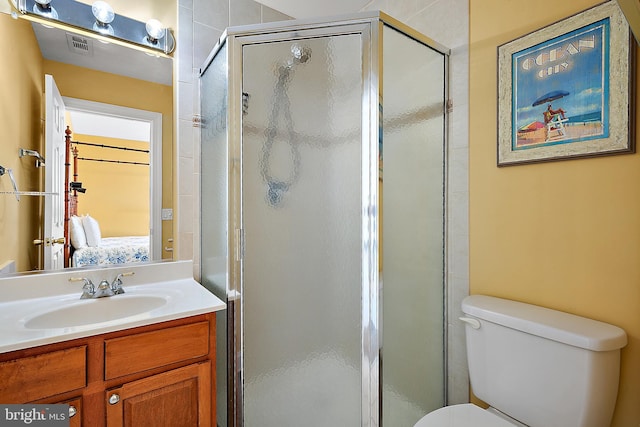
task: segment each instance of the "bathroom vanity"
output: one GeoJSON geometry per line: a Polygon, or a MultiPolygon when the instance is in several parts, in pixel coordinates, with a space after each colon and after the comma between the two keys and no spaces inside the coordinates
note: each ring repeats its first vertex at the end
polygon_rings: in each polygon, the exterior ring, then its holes
{"type": "MultiPolygon", "coordinates": [[[[98,277],[133,271],[136,275],[123,281],[124,294],[96,300],[80,300],[81,288],[75,283],[72,295],[57,294],[33,298],[2,298],[0,319],[3,323],[0,329],[0,403],[65,403],[70,405],[71,426],[137,426],[141,425],[168,426],[191,425],[207,426],[215,424],[215,312],[224,308],[224,304],[191,278],[191,262],[183,264],[179,263],[163,263],[155,265],[159,272],[146,272],[145,267],[91,270],[81,273],[98,277]],[[144,302],[149,295],[165,299],[165,305],[148,309],[141,303],[143,312],[122,314],[109,306],[114,318],[105,320],[99,307],[132,299],[144,302]],[[50,299],[54,305],[64,305],[53,310],[44,308],[48,303],[42,299],[50,299]],[[30,301],[32,309],[25,314],[20,312],[30,301]],[[91,310],[98,314],[97,323],[91,321],[91,310]],[[63,310],[64,316],[49,313],[63,310]],[[86,313],[76,307],[90,307],[86,313]],[[89,319],[74,318],[77,313],[89,319]],[[45,325],[37,320],[45,318],[45,325]],[[159,273],[162,278],[153,277],[159,273]]],[[[46,275],[54,288],[56,283],[70,287],[69,278],[78,276],[79,271],[46,275]]],[[[34,275],[34,283],[43,278],[34,275]]]]}

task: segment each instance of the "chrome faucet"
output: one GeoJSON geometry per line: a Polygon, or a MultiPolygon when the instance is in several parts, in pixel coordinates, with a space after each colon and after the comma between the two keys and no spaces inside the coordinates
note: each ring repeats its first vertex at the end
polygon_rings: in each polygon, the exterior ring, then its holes
{"type": "Polygon", "coordinates": [[[84,284],[82,288],[83,292],[80,298],[81,299],[88,299],[92,298],[95,293],[95,286],[90,279],[84,278],[74,277],[72,277],[68,280],[72,282],[79,281],[84,281],[84,284]]]}
{"type": "Polygon", "coordinates": [[[122,273],[118,274],[114,280],[111,284],[111,289],[113,290],[114,294],[120,294],[125,293],[124,289],[122,287],[122,277],[126,277],[131,276],[135,274],[136,273],[132,271],[130,272],[122,273]]]}
{"type": "Polygon", "coordinates": [[[80,299],[93,299],[97,298],[110,297],[114,295],[121,294],[125,292],[122,286],[122,277],[132,276],[136,273],[133,272],[119,273],[111,284],[106,280],[102,280],[97,287],[94,285],[90,279],[82,277],[73,277],[69,278],[69,282],[83,281],[84,283],[82,288],[83,292],[80,299]]]}
{"type": "Polygon", "coordinates": [[[108,297],[115,295],[114,291],[111,288],[108,281],[106,280],[102,280],[98,286],[94,294],[93,293],[93,298],[97,298],[108,297]]]}

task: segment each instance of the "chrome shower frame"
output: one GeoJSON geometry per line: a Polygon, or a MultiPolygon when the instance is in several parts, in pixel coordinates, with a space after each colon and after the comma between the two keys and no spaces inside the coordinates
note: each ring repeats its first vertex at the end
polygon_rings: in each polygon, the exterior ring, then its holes
{"type": "MultiPolygon", "coordinates": [[[[382,60],[380,52],[385,25],[448,57],[450,53],[449,49],[382,12],[367,12],[357,14],[317,19],[296,20],[227,28],[199,71],[202,76],[224,45],[230,70],[242,70],[243,46],[278,41],[294,41],[309,38],[359,34],[362,38],[363,89],[362,102],[362,195],[361,204],[362,226],[362,251],[361,374],[361,422],[363,427],[376,427],[381,425],[381,387],[380,382],[381,320],[379,262],[379,156],[379,144],[382,116],[380,108],[382,85],[382,60]]],[[[227,71],[229,93],[227,97],[228,176],[229,180],[227,230],[228,235],[226,283],[227,323],[227,426],[243,427],[242,373],[243,359],[242,276],[243,272],[242,191],[242,133],[243,99],[241,75],[227,71]]],[[[293,52],[292,63],[300,63],[309,52],[300,52],[301,58],[293,52]]],[[[444,334],[446,338],[446,311],[446,273],[442,280],[445,291],[445,308],[444,334]]],[[[448,94],[448,65],[445,65],[445,93],[448,94]]],[[[444,380],[443,391],[446,400],[448,383],[444,380]]],[[[446,131],[444,145],[448,146],[446,131]]],[[[445,370],[446,366],[446,343],[445,339],[445,370]]]]}

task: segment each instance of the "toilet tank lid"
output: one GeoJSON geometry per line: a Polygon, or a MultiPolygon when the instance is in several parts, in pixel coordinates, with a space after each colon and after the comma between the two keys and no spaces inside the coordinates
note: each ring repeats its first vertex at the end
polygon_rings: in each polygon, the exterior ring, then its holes
{"type": "Polygon", "coordinates": [[[462,311],[471,316],[507,327],[552,340],[593,351],[608,351],[620,349],[627,344],[626,332],[617,326],[575,315],[525,303],[482,295],[472,295],[465,298],[462,303],[462,311]]]}

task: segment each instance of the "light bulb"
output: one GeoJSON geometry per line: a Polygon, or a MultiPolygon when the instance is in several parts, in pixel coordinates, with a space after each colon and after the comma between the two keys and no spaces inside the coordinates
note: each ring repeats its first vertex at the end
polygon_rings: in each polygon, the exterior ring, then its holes
{"type": "Polygon", "coordinates": [[[109,4],[104,1],[99,1],[93,2],[92,7],[92,12],[98,23],[102,25],[107,25],[111,23],[114,19],[115,15],[113,10],[109,4]]]}
{"type": "Polygon", "coordinates": [[[148,36],[149,41],[154,44],[165,36],[166,29],[164,27],[161,22],[155,19],[150,19],[145,26],[148,36]]]}

